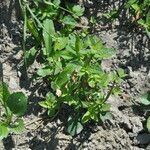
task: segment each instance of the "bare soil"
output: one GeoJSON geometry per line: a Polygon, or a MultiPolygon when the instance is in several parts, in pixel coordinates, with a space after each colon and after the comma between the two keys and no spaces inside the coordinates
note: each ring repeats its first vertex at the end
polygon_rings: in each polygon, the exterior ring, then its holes
{"type": "MultiPolygon", "coordinates": [[[[102,125],[97,125],[91,124],[85,127],[84,131],[75,137],[67,135],[64,122],[66,110],[63,110],[61,114],[54,119],[42,120],[41,119],[45,112],[37,103],[44,97],[42,96],[43,90],[47,87],[40,81],[31,81],[26,75],[22,67],[23,59],[23,53],[21,44],[22,40],[22,32],[21,34],[22,22],[21,13],[19,7],[18,1],[14,0],[3,0],[0,4],[1,15],[0,18],[0,63],[2,63],[3,67],[0,71],[1,73],[3,70],[3,75],[4,81],[8,84],[11,91],[23,91],[29,98],[29,109],[24,117],[26,128],[22,133],[18,135],[14,134],[10,135],[5,139],[0,142],[0,150],[76,150],[133,150],[150,150],[150,136],[145,127],[146,119],[148,115],[147,110],[150,108],[143,108],[138,102],[138,96],[144,92],[150,90],[150,40],[146,35],[144,30],[135,27],[130,24],[125,17],[124,12],[119,17],[113,24],[105,20],[102,14],[113,8],[117,8],[118,6],[122,5],[122,1],[118,0],[114,3],[114,1],[96,0],[93,2],[88,0],[83,3],[86,9],[86,17],[95,16],[98,22],[92,29],[93,33],[99,36],[108,47],[117,49],[117,54],[115,58],[103,61],[103,68],[109,71],[113,65],[113,67],[122,67],[128,74],[128,78],[126,78],[122,84],[123,91],[124,91],[121,97],[110,97],[109,102],[112,106],[111,110],[113,118],[102,125]]],[[[39,67],[37,63],[33,63],[35,64],[30,68],[31,72],[35,69],[39,67]]]]}

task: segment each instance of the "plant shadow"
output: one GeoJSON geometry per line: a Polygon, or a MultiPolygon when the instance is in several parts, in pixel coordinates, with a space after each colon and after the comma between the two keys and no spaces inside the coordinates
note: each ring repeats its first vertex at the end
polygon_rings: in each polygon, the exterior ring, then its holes
{"type": "MultiPolygon", "coordinates": [[[[116,6],[112,0],[96,0],[89,4],[86,0],[84,1],[86,8],[86,15],[90,19],[91,16],[95,15],[98,22],[98,27],[92,27],[91,32],[99,36],[103,31],[110,32],[116,31],[116,35],[113,40],[117,42],[118,46],[117,49],[119,50],[117,58],[120,60],[119,65],[123,68],[127,68],[127,66],[131,66],[133,71],[139,70],[142,66],[146,68],[146,73],[148,73],[150,69],[150,64],[149,66],[150,59],[150,55],[144,50],[150,48],[150,41],[147,37],[143,30],[138,30],[135,25],[131,26],[131,21],[127,22],[128,18],[126,16],[126,10],[122,10],[118,20],[117,26],[113,27],[111,22],[105,18],[102,14],[106,13],[112,9],[116,9],[116,6]],[[129,51],[127,55],[122,55],[125,51],[129,51]],[[125,63],[122,62],[125,58],[125,63]]],[[[20,87],[25,89],[31,93],[29,96],[29,107],[26,115],[30,115],[33,114],[37,117],[42,112],[42,108],[37,103],[42,100],[46,92],[51,89],[41,81],[34,84],[32,84],[33,81],[26,73],[25,67],[21,67],[19,71],[20,71],[22,75],[20,79],[20,87]]],[[[38,131],[34,137],[28,143],[31,149],[35,150],[50,149],[55,149],[59,143],[60,139],[56,136],[59,131],[58,127],[52,127],[46,132],[42,130],[38,131]],[[41,138],[37,137],[36,135],[41,135],[41,138]],[[46,138],[48,140],[42,140],[46,138]]],[[[9,8],[8,9],[4,3],[3,6],[3,13],[6,12],[6,16],[4,20],[0,21],[0,25],[5,24],[8,30],[9,34],[12,38],[15,44],[19,44],[21,40],[19,39],[21,38],[20,34],[12,34],[12,29],[19,25],[10,21],[11,20],[12,11],[15,7],[18,20],[20,21],[20,10],[18,10],[18,1],[11,0],[9,8]]],[[[77,138],[79,139],[80,145],[75,144],[72,137],[66,149],[67,150],[74,150],[79,149],[83,142],[88,140],[89,137],[92,133],[91,129],[95,127],[85,127],[85,129],[77,138]]],[[[7,60],[14,63],[14,69],[18,69],[18,64],[23,61],[12,58],[12,56],[17,54],[21,49],[20,47],[14,49],[12,54],[7,60]]],[[[63,120],[65,120],[68,112],[63,112],[62,115],[58,116],[60,119],[64,117],[62,121],[67,122],[63,120]]],[[[119,0],[117,7],[122,8],[124,1],[119,0]]],[[[134,105],[135,109],[135,114],[140,115],[138,107],[134,105]]],[[[9,149],[7,146],[7,142],[4,142],[4,145],[7,150],[9,149]]],[[[14,148],[14,144],[10,142],[12,146],[10,147],[14,148]]],[[[10,138],[9,141],[13,141],[10,138]]],[[[108,40],[110,39],[105,39],[108,40]]],[[[27,143],[22,143],[25,144],[27,143]]]]}
{"type": "Polygon", "coordinates": [[[93,16],[95,17],[97,24],[93,26],[91,26],[91,30],[93,34],[99,35],[101,38],[101,33],[104,32],[103,40],[107,43],[112,40],[108,38],[106,33],[111,34],[115,33],[115,37],[110,37],[113,41],[117,42],[117,47],[115,47],[118,51],[118,53],[117,58],[120,60],[119,65],[120,67],[125,68],[128,66],[132,67],[133,72],[134,71],[138,70],[141,68],[145,68],[145,72],[148,73],[150,69],[150,64],[149,66],[150,58],[149,50],[150,44],[150,40],[146,33],[146,31],[138,26],[135,22],[132,21],[133,17],[129,14],[128,10],[123,7],[126,1],[124,0],[119,0],[114,2],[113,0],[100,0],[90,1],[84,0],[85,9],[86,13],[86,17],[89,19],[93,16]],[[119,10],[119,14],[117,17],[117,19],[112,22],[111,20],[107,18],[103,15],[112,11],[113,10],[119,10]]]}

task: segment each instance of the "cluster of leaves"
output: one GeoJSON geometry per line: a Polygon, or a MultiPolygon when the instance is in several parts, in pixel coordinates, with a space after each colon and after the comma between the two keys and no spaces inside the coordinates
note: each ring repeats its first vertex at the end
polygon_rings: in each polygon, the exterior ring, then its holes
{"type": "MultiPolygon", "coordinates": [[[[150,37],[150,0],[127,0],[123,6],[128,10],[129,10],[130,14],[133,16],[133,20],[132,21],[137,23],[144,28],[145,28],[146,31],[148,36],[150,37]]],[[[118,17],[119,13],[120,13],[121,9],[117,10],[114,10],[107,14],[105,14],[106,17],[110,19],[116,19],[114,18],[118,17]]]]}
{"type": "Polygon", "coordinates": [[[79,5],[74,5],[71,3],[63,3],[59,0],[45,1],[47,0],[34,0],[32,4],[26,2],[21,5],[24,11],[24,32],[26,39],[26,43],[31,38],[34,44],[32,48],[25,52],[25,58],[27,67],[32,64],[37,56],[40,56],[42,67],[37,72],[38,76],[44,78],[50,86],[50,92],[47,93],[46,100],[38,103],[43,107],[48,109],[48,115],[52,117],[59,112],[60,107],[62,104],[66,104],[75,110],[68,118],[68,132],[72,135],[78,134],[84,127],[81,125],[91,120],[98,122],[103,121],[110,116],[109,112],[110,106],[107,102],[107,100],[111,94],[119,93],[119,89],[117,84],[121,82],[121,77],[125,76],[123,70],[113,71],[109,73],[104,72],[101,68],[101,63],[103,59],[107,59],[111,57],[115,54],[115,50],[113,49],[106,48],[98,37],[87,34],[88,32],[87,28],[79,26],[80,18],[84,12],[84,8],[79,5]],[[26,34],[26,30],[31,35],[26,34]]]}
{"type": "Polygon", "coordinates": [[[9,133],[20,133],[24,128],[24,123],[22,119],[21,120],[21,116],[23,116],[27,108],[27,99],[25,95],[21,92],[16,92],[11,94],[8,89],[7,85],[5,83],[1,82],[0,85],[0,97],[1,111],[2,109],[0,116],[0,139],[2,139],[8,136],[9,133]]]}
{"type": "Polygon", "coordinates": [[[145,29],[148,35],[150,36],[150,0],[128,0],[126,4],[126,8],[130,10],[130,11],[134,16],[134,17],[138,24],[143,26],[145,29]]]}

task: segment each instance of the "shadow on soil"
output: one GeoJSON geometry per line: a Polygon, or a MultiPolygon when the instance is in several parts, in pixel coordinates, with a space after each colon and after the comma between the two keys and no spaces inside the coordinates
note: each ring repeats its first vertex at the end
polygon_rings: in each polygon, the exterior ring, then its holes
{"type": "MultiPolygon", "coordinates": [[[[119,25],[115,26],[115,29],[117,33],[115,40],[119,43],[123,43],[123,45],[119,44],[118,50],[119,49],[123,51],[130,48],[129,54],[126,59],[126,64],[121,67],[131,66],[134,70],[138,70],[141,66],[145,66],[147,68],[146,71],[148,72],[150,68],[149,61],[150,63],[150,56],[145,56],[145,48],[150,46],[150,42],[142,30],[139,31],[136,27],[130,26],[131,22],[127,22],[127,18],[125,17],[126,11],[122,9],[119,19],[119,25]],[[137,52],[135,54],[135,48],[137,52]]],[[[91,3],[84,1],[86,9],[86,13],[89,18],[94,15],[100,26],[100,28],[92,28],[92,32],[99,35],[101,31],[106,30],[104,31],[109,31],[113,28],[111,23],[107,20],[101,14],[105,13],[111,10],[116,8],[114,1],[106,0],[96,0],[91,3]],[[100,18],[99,16],[100,13],[100,18]]],[[[26,73],[24,69],[20,70],[23,75],[20,80],[20,86],[25,89],[30,91],[31,93],[29,97],[29,107],[27,115],[33,114],[37,116],[43,109],[37,103],[42,99],[41,95],[45,95],[45,94],[48,89],[48,87],[41,82],[37,83],[31,87],[32,80],[27,78],[26,73]]],[[[43,130],[39,130],[36,134],[28,143],[32,150],[56,149],[57,146],[60,140],[62,140],[55,136],[59,133],[59,127],[54,127],[49,129],[49,131],[44,132],[43,130]],[[38,135],[42,136],[39,139],[38,135]]],[[[11,18],[13,9],[16,9],[16,16],[18,16],[18,20],[20,20],[20,11],[18,8],[18,1],[14,0],[11,0],[8,8],[5,4],[5,2],[2,3],[3,11],[2,9],[3,20],[0,21],[0,26],[3,22],[7,26],[10,36],[12,36],[12,28],[17,25],[11,21],[11,18]]],[[[14,143],[10,135],[8,138],[3,141],[5,149],[9,150],[15,147],[14,143]]],[[[92,132],[88,130],[82,132],[78,137],[81,144],[86,141],[92,132]]],[[[66,150],[74,150],[78,149],[77,145],[73,143],[73,138],[68,145],[66,150]]],[[[20,36],[18,36],[12,41],[16,44],[20,43],[20,36]]],[[[13,61],[15,64],[18,69],[18,65],[21,60],[17,60],[15,61],[10,59],[9,61],[13,61]]],[[[118,1],[119,8],[122,8],[124,1],[118,1]]],[[[14,53],[12,55],[16,55],[15,51],[21,50],[18,46],[17,50],[14,49],[14,53]]],[[[22,143],[23,146],[27,143],[22,143]]]]}
{"type": "Polygon", "coordinates": [[[20,35],[19,33],[17,34],[15,29],[18,28],[19,30],[18,23],[19,22],[20,22],[22,17],[21,16],[21,10],[19,6],[19,0],[13,0],[7,1],[9,0],[3,0],[0,4],[0,12],[1,12],[0,16],[1,14],[0,18],[1,16],[0,23],[1,28],[3,23],[7,28],[8,34],[9,32],[9,37],[11,37],[13,41],[14,44],[19,44],[20,40],[20,35]]]}
{"type": "Polygon", "coordinates": [[[122,59],[121,55],[124,51],[128,51],[128,54],[125,56],[126,62],[125,64],[120,64],[121,67],[126,68],[127,66],[131,66],[133,71],[135,71],[142,67],[146,67],[146,72],[148,73],[150,69],[150,64],[149,66],[150,58],[149,50],[150,44],[150,40],[146,34],[146,31],[138,26],[135,22],[132,21],[133,17],[134,16],[128,15],[128,11],[123,7],[125,0],[119,0],[115,2],[112,0],[102,0],[88,1],[84,0],[85,5],[86,9],[86,16],[90,19],[91,16],[95,16],[98,26],[91,26],[91,31],[95,34],[100,35],[102,31],[111,32],[115,31],[116,35],[117,36],[113,39],[118,42],[117,43],[119,51],[118,59],[122,59]],[[118,20],[113,22],[102,15],[109,12],[113,10],[119,10],[118,20]],[[112,25],[115,24],[114,26],[112,25]]]}

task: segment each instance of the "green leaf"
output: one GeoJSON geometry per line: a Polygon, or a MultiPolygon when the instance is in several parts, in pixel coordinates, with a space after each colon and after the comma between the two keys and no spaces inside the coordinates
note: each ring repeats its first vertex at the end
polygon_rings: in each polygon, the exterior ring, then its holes
{"type": "Polygon", "coordinates": [[[14,123],[9,126],[10,131],[17,134],[22,132],[24,128],[24,123],[22,119],[17,119],[14,123]]]}
{"type": "Polygon", "coordinates": [[[5,102],[8,98],[10,94],[10,92],[9,92],[7,84],[3,82],[4,83],[0,82],[0,101],[5,102]]]}
{"type": "Polygon", "coordinates": [[[52,37],[54,36],[55,32],[55,30],[54,25],[52,20],[48,19],[47,19],[45,20],[44,20],[43,24],[44,28],[43,32],[43,36],[46,49],[47,55],[49,57],[52,51],[52,37]]]}
{"type": "Polygon", "coordinates": [[[76,36],[75,49],[78,54],[81,49],[82,51],[83,46],[83,42],[79,36],[76,36]]]}
{"type": "Polygon", "coordinates": [[[76,54],[74,50],[73,50],[67,46],[65,50],[63,51],[58,52],[57,55],[59,52],[59,56],[66,60],[70,60],[74,58],[76,58],[76,54]]]}
{"type": "Polygon", "coordinates": [[[110,109],[111,105],[107,103],[104,103],[102,106],[101,111],[106,111],[104,112],[109,111],[110,111],[110,109]]]}
{"type": "Polygon", "coordinates": [[[51,117],[55,115],[58,110],[59,106],[60,108],[61,101],[56,101],[56,97],[51,93],[47,93],[46,98],[46,100],[44,101],[39,102],[39,105],[43,107],[48,109],[48,116],[51,117]]]}
{"type": "Polygon", "coordinates": [[[7,126],[2,123],[0,123],[0,140],[2,140],[2,139],[7,137],[9,133],[9,131],[7,127],[7,126]]]}
{"type": "Polygon", "coordinates": [[[46,101],[42,101],[38,103],[41,107],[45,108],[49,108],[49,103],[46,101]]]}
{"type": "Polygon", "coordinates": [[[51,75],[52,71],[53,70],[49,67],[46,67],[38,69],[37,74],[42,77],[47,77],[45,76],[51,75]]]}
{"type": "Polygon", "coordinates": [[[141,9],[140,8],[138,4],[136,3],[135,3],[130,6],[137,12],[141,9]]]}
{"type": "Polygon", "coordinates": [[[74,6],[73,6],[72,10],[75,15],[79,17],[80,16],[82,16],[84,12],[84,7],[83,9],[80,5],[76,5],[74,6]]]}
{"type": "Polygon", "coordinates": [[[12,94],[8,97],[8,98],[6,102],[7,104],[7,105],[12,113],[18,116],[20,116],[24,115],[25,111],[26,113],[27,107],[27,97],[21,92],[16,92],[12,94]]]}
{"type": "Polygon", "coordinates": [[[150,132],[150,116],[149,116],[146,123],[146,126],[149,132],[150,132]]]}
{"type": "Polygon", "coordinates": [[[26,61],[26,65],[25,63],[26,67],[29,67],[32,63],[33,65],[33,63],[35,59],[37,50],[36,51],[35,47],[32,47],[29,51],[25,51],[25,56],[24,56],[26,61]]]}
{"type": "Polygon", "coordinates": [[[58,37],[55,42],[54,49],[57,50],[61,50],[65,48],[68,42],[68,38],[66,37],[58,37]]]}
{"type": "Polygon", "coordinates": [[[82,120],[82,122],[85,123],[89,121],[90,119],[91,121],[91,115],[89,111],[88,111],[83,115],[82,120]]]}
{"type": "Polygon", "coordinates": [[[56,103],[57,102],[55,96],[51,93],[47,93],[46,98],[46,100],[44,101],[39,102],[39,105],[45,108],[51,109],[53,107],[54,103],[56,103]]]}
{"type": "Polygon", "coordinates": [[[98,49],[98,50],[95,55],[96,58],[103,59],[107,59],[112,57],[116,54],[116,50],[115,49],[103,48],[102,49],[98,49]]]}
{"type": "Polygon", "coordinates": [[[68,81],[69,81],[72,73],[76,68],[77,66],[75,64],[71,63],[69,64],[65,67],[65,68],[57,77],[55,81],[55,82],[58,87],[58,88],[62,86],[68,81]]]}
{"type": "Polygon", "coordinates": [[[39,33],[37,29],[37,27],[35,23],[35,22],[30,19],[27,19],[27,26],[30,32],[36,40],[39,45],[38,41],[39,43],[41,41],[39,33]]]}
{"type": "Polygon", "coordinates": [[[145,28],[147,28],[148,27],[145,21],[146,20],[140,19],[137,21],[138,23],[139,24],[145,28]]]}
{"type": "Polygon", "coordinates": [[[49,111],[47,113],[49,117],[52,117],[57,113],[59,105],[58,104],[54,104],[56,105],[53,105],[53,107],[47,110],[49,111]]]}
{"type": "Polygon", "coordinates": [[[68,125],[67,132],[72,136],[73,136],[80,133],[83,129],[83,126],[79,120],[74,119],[71,117],[69,117],[68,121],[68,125]]]}
{"type": "Polygon", "coordinates": [[[125,74],[124,70],[120,68],[117,70],[117,72],[120,78],[122,78],[127,76],[127,74],[125,74]]]}
{"type": "Polygon", "coordinates": [[[69,15],[67,16],[65,16],[62,21],[64,24],[74,26],[74,28],[77,24],[76,20],[71,16],[69,15]]]}
{"type": "Polygon", "coordinates": [[[96,81],[90,80],[88,83],[90,87],[94,88],[96,83],[94,82],[96,81]]]}
{"type": "Polygon", "coordinates": [[[140,98],[141,103],[145,105],[150,105],[150,92],[146,92],[148,93],[143,94],[140,98]]]}
{"type": "Polygon", "coordinates": [[[61,2],[60,0],[53,0],[53,4],[57,7],[59,7],[59,6],[61,2]]]}

